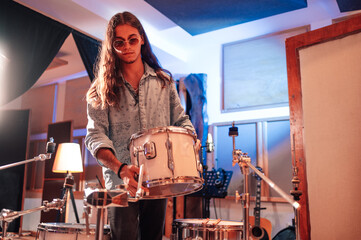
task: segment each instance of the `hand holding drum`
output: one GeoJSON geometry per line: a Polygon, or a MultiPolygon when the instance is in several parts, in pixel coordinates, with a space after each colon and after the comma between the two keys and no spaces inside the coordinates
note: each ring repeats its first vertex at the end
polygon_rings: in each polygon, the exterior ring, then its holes
{"type": "Polygon", "coordinates": [[[140,168],[134,165],[125,165],[121,170],[119,173],[119,174],[122,180],[123,179],[125,187],[129,193],[132,197],[135,197],[139,186],[144,192],[148,192],[150,191],[146,188],[138,184],[138,177],[140,173],[140,168]]]}

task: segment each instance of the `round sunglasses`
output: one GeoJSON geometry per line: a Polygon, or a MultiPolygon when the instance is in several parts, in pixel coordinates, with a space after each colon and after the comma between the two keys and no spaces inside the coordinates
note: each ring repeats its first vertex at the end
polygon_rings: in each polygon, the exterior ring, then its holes
{"type": "Polygon", "coordinates": [[[124,48],[124,47],[127,42],[130,46],[134,46],[137,45],[140,41],[140,39],[136,37],[133,37],[128,40],[115,40],[113,43],[113,47],[117,50],[122,50],[120,49],[124,48]]]}

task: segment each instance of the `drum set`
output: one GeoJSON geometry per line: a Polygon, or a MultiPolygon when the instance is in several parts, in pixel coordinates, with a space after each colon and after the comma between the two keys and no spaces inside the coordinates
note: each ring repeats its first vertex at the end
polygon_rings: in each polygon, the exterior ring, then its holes
{"type": "MultiPolygon", "coordinates": [[[[197,146],[196,134],[191,130],[179,127],[171,126],[151,129],[134,134],[130,137],[129,149],[132,164],[141,168],[138,179],[138,190],[135,197],[131,197],[124,187],[119,185],[117,189],[109,190],[103,189],[94,184],[87,184],[84,193],[84,200],[85,224],[57,223],[39,223],[36,238],[43,240],[50,239],[54,240],[61,239],[110,239],[110,231],[104,220],[105,210],[109,207],[127,207],[129,202],[133,202],[141,200],[167,198],[190,194],[198,191],[204,186],[202,177],[203,167],[199,157],[200,146],[197,146]],[[89,213],[91,208],[96,209],[97,217],[96,224],[89,224],[89,213]],[[149,188],[147,195],[142,191],[142,187],[149,188]]],[[[199,240],[232,239],[236,240],[249,239],[249,226],[248,217],[249,195],[248,189],[245,188],[243,196],[244,208],[244,218],[243,222],[226,221],[218,219],[177,219],[173,221],[171,240],[188,240],[195,239],[199,240]]],[[[7,224],[17,217],[38,210],[46,211],[53,209],[62,211],[66,203],[66,196],[62,199],[54,199],[52,203],[44,202],[43,207],[19,212],[3,209],[0,218],[3,230],[3,239],[7,239],[6,234],[7,224]]],[[[248,165],[253,169],[248,158],[239,150],[234,150],[234,135],[233,137],[233,162],[240,164],[242,172],[246,178],[248,174],[248,165]]],[[[294,206],[298,204],[289,199],[288,195],[282,193],[294,206]]],[[[244,185],[247,185],[247,178],[244,185]]],[[[271,180],[267,179],[267,184],[271,180]]]]}

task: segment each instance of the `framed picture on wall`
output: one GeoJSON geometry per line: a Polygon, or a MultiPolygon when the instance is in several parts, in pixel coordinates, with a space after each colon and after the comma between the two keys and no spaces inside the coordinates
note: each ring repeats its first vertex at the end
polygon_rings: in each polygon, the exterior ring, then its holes
{"type": "Polygon", "coordinates": [[[222,111],[235,111],[288,105],[288,97],[287,74],[285,46],[285,39],[289,37],[294,36],[309,31],[309,25],[297,28],[288,30],[267,35],[247,40],[224,44],[222,48],[222,106],[222,111]]]}

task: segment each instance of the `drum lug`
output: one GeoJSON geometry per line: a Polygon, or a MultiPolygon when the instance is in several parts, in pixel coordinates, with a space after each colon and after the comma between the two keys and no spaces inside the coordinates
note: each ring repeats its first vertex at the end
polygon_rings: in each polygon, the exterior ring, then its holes
{"type": "Polygon", "coordinates": [[[201,162],[200,163],[199,152],[199,148],[198,151],[194,145],[194,150],[196,161],[196,168],[201,175],[203,174],[203,166],[201,162]]]}
{"type": "Polygon", "coordinates": [[[168,135],[168,138],[166,142],[166,146],[168,157],[168,167],[172,172],[174,176],[174,163],[172,147],[172,142],[169,137],[168,135]]]}
{"type": "Polygon", "coordinates": [[[197,160],[197,167],[198,173],[199,171],[202,176],[203,173],[203,167],[199,160],[197,160]]]}
{"type": "Polygon", "coordinates": [[[143,146],[144,150],[144,154],[146,158],[146,159],[150,160],[148,159],[154,159],[156,156],[156,148],[155,143],[151,141],[152,142],[146,142],[143,146]]]}

